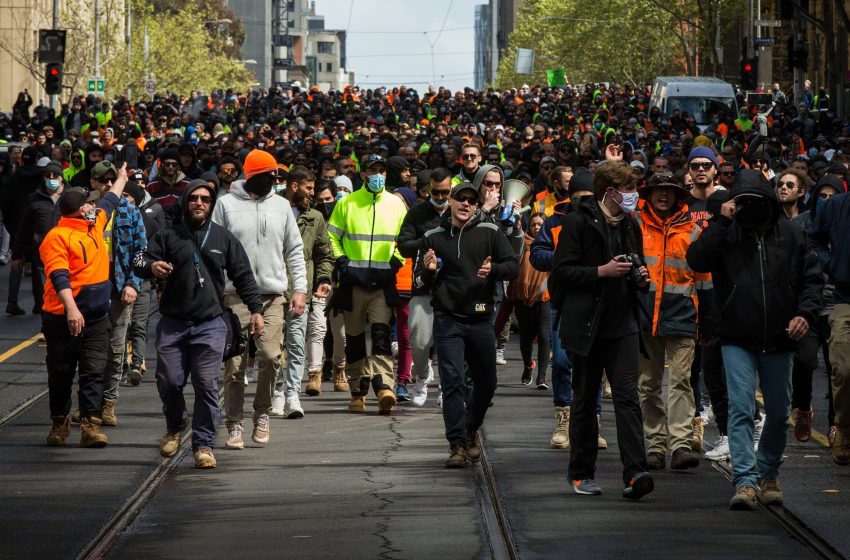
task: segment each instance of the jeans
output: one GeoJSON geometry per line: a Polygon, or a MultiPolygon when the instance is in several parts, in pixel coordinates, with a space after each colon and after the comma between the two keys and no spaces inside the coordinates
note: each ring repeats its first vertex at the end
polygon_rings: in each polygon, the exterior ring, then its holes
{"type": "Polygon", "coordinates": [[[793,352],[755,353],[738,346],[723,345],[721,349],[725,368],[729,403],[728,434],[732,468],[732,481],[735,487],[748,486],[756,487],[759,479],[776,479],[786,444],[787,430],[787,421],[790,410],[791,386],[791,375],[793,352]],[[754,424],[756,380],[757,374],[764,402],[765,420],[757,456],[754,448],[754,424]]]}
{"type": "Polygon", "coordinates": [[[112,298],[109,319],[112,328],[109,343],[109,355],[103,375],[103,399],[118,399],[118,389],[123,373],[123,365],[125,360],[126,350],[127,331],[131,320],[133,305],[124,305],[120,299],[112,298]]]}
{"type": "Polygon", "coordinates": [[[601,338],[597,336],[592,345],[588,356],[573,355],[573,380],[574,399],[569,430],[570,434],[570,455],[569,474],[572,480],[594,479],[598,452],[598,429],[594,399],[600,390],[603,368],[611,384],[617,431],[617,439],[623,470],[623,480],[626,486],[634,475],[647,470],[643,429],[643,422],[637,388],[639,353],[638,333],[618,338],[601,338]]]}
{"type": "Polygon", "coordinates": [[[186,407],[183,389],[191,376],[195,398],[192,423],[192,451],[202,448],[213,448],[216,434],[216,421],[219,409],[218,381],[227,330],[224,320],[220,317],[196,325],[189,322],[162,316],[157,326],[156,350],[157,354],[157,369],[156,373],[157,387],[162,403],[168,431],[177,432],[186,414],[186,407]]]}
{"type": "Polygon", "coordinates": [[[520,350],[525,368],[531,367],[534,340],[536,336],[538,341],[537,364],[537,384],[545,380],[549,361],[551,326],[551,306],[549,301],[538,301],[530,307],[519,301],[514,301],[514,310],[518,320],[520,340],[520,350]]]}
{"type": "Polygon", "coordinates": [[[284,393],[286,397],[299,395],[304,374],[306,358],[304,349],[308,325],[309,314],[305,312],[296,319],[287,307],[285,313],[286,327],[283,341],[286,355],[285,365],[281,363],[281,370],[275,385],[275,390],[284,393]]]}
{"type": "Polygon", "coordinates": [[[395,309],[398,350],[397,359],[397,378],[398,384],[407,384],[411,379],[412,355],[411,350],[409,326],[409,316],[410,312],[409,305],[410,299],[406,298],[401,298],[401,303],[395,309]]]}
{"type": "Polygon", "coordinates": [[[127,340],[132,343],[132,361],[131,368],[141,370],[145,357],[148,334],[148,325],[153,288],[150,282],[143,282],[141,291],[138,293],[137,298],[133,305],[130,325],[127,331],[127,340]]]}
{"type": "Polygon", "coordinates": [[[433,344],[433,328],[434,314],[431,304],[431,295],[425,296],[420,295],[412,297],[408,305],[409,309],[408,323],[409,329],[410,348],[412,361],[412,377],[417,380],[422,379],[427,379],[431,372],[430,349],[433,344]]]}
{"type": "Polygon", "coordinates": [[[438,359],[440,381],[443,397],[442,409],[446,438],[451,445],[466,446],[465,430],[477,431],[483,422],[496,388],[495,337],[490,320],[467,322],[446,313],[434,312],[434,333],[438,359]],[[472,395],[466,395],[465,370],[467,364],[474,387],[472,395]]]}
{"type": "MultiPolygon", "coordinates": [[[[572,364],[565,350],[563,349],[559,332],[560,314],[559,310],[552,310],[551,348],[552,352],[552,386],[554,407],[571,406],[573,401],[572,382],[572,364]]],[[[597,395],[596,404],[597,415],[602,412],[602,386],[600,385],[597,395]]]]}
{"type": "Polygon", "coordinates": [[[101,417],[101,404],[103,392],[103,373],[106,366],[109,344],[110,323],[107,317],[95,322],[86,322],[81,334],[76,337],[70,336],[66,316],[58,316],[44,313],[42,320],[42,329],[45,337],[50,411],[52,416],[66,416],[70,413],[72,387],[75,375],[79,369],[78,399],[81,417],[101,417]]]}
{"type": "Polygon", "coordinates": [[[328,298],[313,296],[305,313],[308,313],[307,324],[305,358],[307,372],[322,371],[323,353],[324,349],[323,344],[327,331],[327,326],[328,322],[325,313],[328,298]]]}

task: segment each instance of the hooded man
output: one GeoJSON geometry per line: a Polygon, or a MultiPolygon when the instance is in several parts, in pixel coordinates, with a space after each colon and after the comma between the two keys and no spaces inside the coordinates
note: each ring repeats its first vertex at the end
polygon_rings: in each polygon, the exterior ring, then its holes
{"type": "Polygon", "coordinates": [[[104,152],[101,146],[93,143],[88,145],[84,151],[84,163],[80,171],[73,176],[70,182],[72,186],[77,186],[87,189],[90,187],[91,175],[91,171],[96,164],[104,159],[104,152]]]}
{"type": "Polygon", "coordinates": [[[729,407],[728,434],[732,466],[732,481],[736,490],[730,502],[731,509],[755,509],[758,505],[758,493],[766,504],[781,505],[784,497],[777,478],[786,443],[787,421],[790,411],[790,384],[794,347],[816,321],[822,305],[823,278],[815,255],[807,250],[803,233],[788,221],[779,219],[781,210],[774,190],[759,170],[743,170],[734,186],[731,199],[721,206],[720,214],[688,249],[687,264],[697,272],[711,272],[713,283],[712,330],[719,340],[725,368],[729,407]],[[757,373],[764,402],[766,419],[756,455],[754,444],[754,401],[757,373]]]}
{"type": "Polygon", "coordinates": [[[180,169],[180,155],[176,149],[168,148],[162,154],[159,159],[159,165],[157,178],[146,186],[148,191],[163,208],[169,223],[179,221],[180,211],[179,203],[188,185],[186,177],[180,169]]]}
{"type": "Polygon", "coordinates": [[[410,166],[406,158],[399,156],[394,156],[387,159],[387,177],[386,188],[388,192],[393,192],[399,188],[405,188],[409,187],[410,179],[410,166]]]}
{"type": "MultiPolygon", "coordinates": [[[[303,244],[292,209],[288,201],[277,195],[272,189],[278,173],[277,163],[272,155],[262,150],[252,150],[247,156],[243,167],[247,180],[231,183],[230,192],[220,199],[212,214],[213,222],[228,230],[243,246],[260,292],[265,329],[263,335],[256,339],[257,389],[253,405],[253,442],[263,444],[270,440],[270,415],[275,382],[280,361],[280,345],[284,335],[284,328],[300,330],[300,325],[294,324],[303,314],[307,289],[303,244]],[[287,295],[292,277],[292,295],[287,305],[287,295]]],[[[228,438],[226,444],[228,449],[244,448],[243,431],[244,381],[247,356],[235,356],[225,364],[225,410],[227,417],[228,438]]],[[[224,302],[240,319],[244,332],[250,327],[251,312],[229,284],[224,291],[224,302]]],[[[299,400],[301,377],[289,378],[289,408],[299,417],[304,415],[299,400]]],[[[300,338],[303,349],[303,334],[300,338]]]]}
{"type": "Polygon", "coordinates": [[[180,435],[187,417],[183,388],[190,377],[194,388],[195,399],[192,423],[192,445],[196,469],[216,468],[216,461],[213,452],[219,408],[218,380],[228,329],[223,317],[225,276],[230,280],[251,314],[249,332],[255,337],[262,336],[264,329],[263,306],[248,257],[238,239],[226,229],[210,221],[210,215],[215,205],[216,193],[205,181],[199,181],[184,191],[176,221],[160,231],[151,238],[145,251],[138,255],[135,262],[135,272],[139,277],[166,280],[159,308],[161,316],[157,330],[157,386],[162,403],[167,429],[160,443],[160,454],[164,457],[173,457],[179,449],[180,435]]]}

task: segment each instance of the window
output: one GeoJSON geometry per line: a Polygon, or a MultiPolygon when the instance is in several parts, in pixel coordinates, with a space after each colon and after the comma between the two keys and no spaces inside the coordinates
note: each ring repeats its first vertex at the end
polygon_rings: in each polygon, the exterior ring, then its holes
{"type": "Polygon", "coordinates": [[[333,71],[333,67],[332,63],[326,63],[326,70],[327,72],[331,72],[333,71]]]}
{"type": "Polygon", "coordinates": [[[318,54],[333,54],[333,43],[331,42],[320,41],[318,44],[318,54]]]}

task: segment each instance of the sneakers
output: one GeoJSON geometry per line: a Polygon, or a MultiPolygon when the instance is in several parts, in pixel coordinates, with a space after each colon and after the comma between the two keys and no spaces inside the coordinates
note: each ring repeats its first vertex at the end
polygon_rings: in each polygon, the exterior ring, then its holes
{"type": "Polygon", "coordinates": [[[623,489],[623,497],[632,500],[637,500],[653,491],[654,487],[654,481],[651,475],[647,472],[642,472],[634,475],[627,486],[623,489]]]}
{"type": "Polygon", "coordinates": [[[194,468],[199,469],[209,469],[216,468],[217,465],[216,460],[210,448],[201,448],[194,452],[194,468]]]}
{"type": "Polygon", "coordinates": [[[730,459],[730,454],[728,436],[723,435],[719,437],[717,441],[716,441],[712,450],[705,452],[704,457],[711,461],[726,461],[730,459]]]}
{"type": "Polygon", "coordinates": [[[300,404],[300,397],[296,394],[286,396],[284,410],[284,416],[288,419],[299,419],[304,417],[304,411],[300,404]]]}
{"type": "Polygon", "coordinates": [[[424,406],[427,400],[427,395],[429,379],[417,379],[414,384],[411,400],[411,402],[414,406],[419,407],[424,406]]]}
{"type": "Polygon", "coordinates": [[[102,448],[106,446],[108,442],[107,436],[100,431],[101,419],[94,417],[87,418],[83,417],[80,422],[81,434],[80,447],[89,448],[102,448]]]}
{"type": "Polygon", "coordinates": [[[703,448],[705,424],[701,416],[697,416],[693,418],[692,425],[691,450],[698,453],[702,452],[703,448]]]}
{"type": "Polygon", "coordinates": [[[602,490],[593,479],[575,480],[569,479],[569,485],[575,494],[584,495],[602,495],[602,490]]]}
{"type": "Polygon", "coordinates": [[[350,390],[349,386],[345,372],[345,366],[344,365],[340,366],[334,366],[334,373],[333,378],[334,392],[349,392],[350,390]]]}
{"type": "Polygon", "coordinates": [[[533,365],[530,367],[524,367],[523,372],[521,378],[521,383],[526,386],[531,384],[532,378],[533,365]]]}
{"type": "Polygon", "coordinates": [[[131,368],[131,369],[128,375],[128,379],[131,386],[139,386],[141,382],[143,375],[139,368],[131,368]]]}
{"type": "Polygon", "coordinates": [[[835,425],[831,425],[827,433],[827,438],[829,445],[830,449],[832,447],[836,437],[837,428],[835,425]]]}
{"type": "Polygon", "coordinates": [[[551,447],[555,449],[565,449],[569,448],[570,439],[569,438],[569,432],[570,414],[571,410],[570,406],[559,407],[555,406],[555,415],[556,423],[550,441],[551,447]]]}
{"type": "Polygon", "coordinates": [[[410,396],[407,388],[405,384],[398,384],[396,391],[396,396],[397,402],[406,402],[410,400],[410,396]]]}
{"type": "Polygon", "coordinates": [[[270,439],[270,420],[268,414],[259,414],[255,421],[252,435],[252,439],[255,443],[262,444],[268,443],[270,439]]]}
{"type": "Polygon", "coordinates": [[[321,394],[322,375],[321,371],[308,371],[308,383],[306,389],[306,394],[309,396],[317,396],[321,394]]]}
{"type": "Polygon", "coordinates": [[[784,498],[784,496],[777,479],[759,479],[759,488],[763,502],[767,505],[778,506],[782,506],[784,498]]]}
{"type": "Polygon", "coordinates": [[[612,391],[611,386],[609,382],[606,374],[605,376],[604,374],[602,379],[603,391],[603,398],[607,400],[612,400],[612,391]]]}
{"type": "Polygon", "coordinates": [[[160,447],[159,451],[161,456],[165,458],[173,457],[177,452],[179,448],[180,438],[180,432],[168,432],[160,439],[160,447]]]}
{"type": "Polygon", "coordinates": [[[686,447],[681,447],[673,452],[671,463],[671,470],[685,470],[691,468],[695,468],[699,466],[699,454],[686,447]]]}
{"type": "Polygon", "coordinates": [[[65,444],[65,440],[70,434],[70,417],[61,415],[59,416],[51,416],[52,423],[52,427],[47,439],[47,446],[61,446],[65,444]]]}
{"type": "Polygon", "coordinates": [[[378,391],[379,407],[379,414],[384,415],[390,415],[397,401],[395,396],[391,390],[387,389],[382,389],[378,391]]]}
{"type": "Polygon", "coordinates": [[[472,431],[468,429],[466,431],[466,455],[470,462],[479,462],[481,454],[481,445],[478,431],[472,431]]]}
{"type": "Polygon", "coordinates": [[[436,401],[436,406],[441,409],[442,409],[443,400],[443,396],[442,391],[439,391],[436,401]]]}
{"type": "Polygon", "coordinates": [[[833,461],[836,465],[843,466],[850,465],[850,441],[842,431],[836,427],[832,447],[832,453],[833,461]]]}
{"type": "Polygon", "coordinates": [[[756,510],[758,507],[758,498],[756,489],[753,487],[748,485],[744,485],[737,488],[735,493],[730,501],[730,510],[749,511],[756,510]]]}
{"type": "Polygon", "coordinates": [[[270,415],[279,417],[284,415],[285,399],[284,393],[280,391],[275,390],[273,393],[272,404],[270,415]]]}
{"type": "Polygon", "coordinates": [[[602,435],[601,430],[601,414],[597,414],[598,433],[597,446],[598,449],[608,449],[608,443],[602,435]]]}
{"type": "Polygon", "coordinates": [[[548,390],[549,388],[548,384],[546,383],[545,378],[539,377],[536,381],[536,388],[539,390],[548,390]]]}
{"type": "Polygon", "coordinates": [[[505,352],[504,347],[496,347],[496,359],[495,363],[498,365],[506,365],[505,352]]]}
{"type": "Polygon", "coordinates": [[[757,453],[759,446],[759,444],[765,421],[764,415],[760,415],[759,419],[754,421],[754,430],[753,434],[754,442],[754,449],[757,453]]]}
{"type": "Polygon", "coordinates": [[[226,441],[225,445],[227,449],[244,449],[244,441],[243,437],[244,429],[242,425],[238,424],[235,424],[228,429],[228,438],[226,441]]]}
{"type": "Polygon", "coordinates": [[[399,346],[397,341],[392,341],[391,344],[391,348],[392,354],[394,358],[397,358],[399,349],[399,346]]]}
{"type": "Polygon", "coordinates": [[[666,457],[664,453],[656,452],[652,452],[647,455],[647,466],[649,470],[664,470],[666,465],[666,457]]]}
{"type": "Polygon", "coordinates": [[[444,464],[446,468],[464,468],[467,464],[467,460],[466,451],[461,445],[453,444],[450,449],[450,453],[444,464]]]}
{"type": "Polygon", "coordinates": [[[117,426],[118,420],[115,411],[117,399],[103,398],[101,413],[102,425],[107,426],[117,426]]]}
{"type": "Polygon", "coordinates": [[[352,395],[351,400],[348,406],[348,412],[353,413],[365,413],[366,409],[365,400],[366,402],[366,396],[356,396],[352,395]]]}
{"type": "Polygon", "coordinates": [[[805,411],[798,409],[795,410],[795,414],[794,435],[797,440],[801,442],[805,442],[810,441],[812,432],[813,408],[810,407],[809,411],[805,411]]]}
{"type": "Polygon", "coordinates": [[[714,420],[715,416],[713,408],[710,404],[703,406],[703,410],[700,414],[704,425],[710,424],[714,420]]]}

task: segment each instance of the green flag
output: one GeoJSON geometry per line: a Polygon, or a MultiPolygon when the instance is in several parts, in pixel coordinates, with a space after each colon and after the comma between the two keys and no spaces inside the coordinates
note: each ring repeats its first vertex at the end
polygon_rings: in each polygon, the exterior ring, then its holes
{"type": "Polygon", "coordinates": [[[565,70],[564,68],[557,68],[553,69],[547,69],[546,73],[547,75],[547,81],[548,87],[561,86],[566,85],[565,70]]]}

